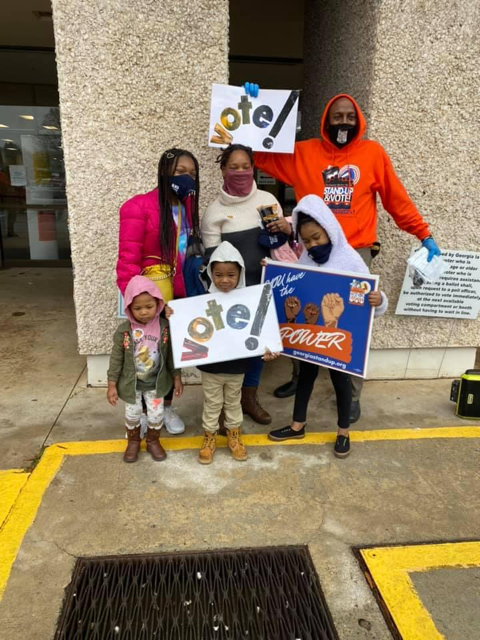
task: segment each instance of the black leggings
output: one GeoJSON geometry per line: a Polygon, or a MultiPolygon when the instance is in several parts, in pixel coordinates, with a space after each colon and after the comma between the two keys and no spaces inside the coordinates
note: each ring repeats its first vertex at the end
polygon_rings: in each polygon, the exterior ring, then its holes
{"type": "MultiPolygon", "coordinates": [[[[300,361],[300,370],[294,406],[293,421],[302,423],[306,421],[308,404],[320,366],[308,362],[300,361]]],[[[338,423],[338,427],[347,429],[350,425],[350,413],[352,398],[352,388],[350,376],[348,374],[331,369],[329,369],[330,376],[335,390],[337,401],[338,423]]]]}

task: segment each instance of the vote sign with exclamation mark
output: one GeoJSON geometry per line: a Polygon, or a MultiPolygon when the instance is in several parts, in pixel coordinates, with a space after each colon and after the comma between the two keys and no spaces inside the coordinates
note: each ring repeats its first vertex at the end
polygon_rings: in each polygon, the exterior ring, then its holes
{"type": "Polygon", "coordinates": [[[216,147],[225,147],[231,144],[239,143],[251,147],[256,151],[265,151],[287,153],[293,153],[297,124],[299,90],[260,90],[258,98],[246,95],[242,87],[213,84],[210,115],[209,146],[216,147]]]}

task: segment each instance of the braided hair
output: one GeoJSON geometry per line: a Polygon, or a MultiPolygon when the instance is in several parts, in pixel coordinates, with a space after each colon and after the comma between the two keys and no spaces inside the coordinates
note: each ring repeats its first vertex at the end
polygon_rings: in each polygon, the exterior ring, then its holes
{"type": "Polygon", "coordinates": [[[172,264],[175,258],[177,229],[172,214],[172,203],[174,196],[170,183],[170,177],[174,175],[178,161],[181,156],[186,156],[192,159],[195,166],[196,173],[195,186],[195,196],[193,197],[192,218],[192,234],[196,243],[200,243],[199,208],[199,194],[200,190],[199,175],[199,165],[197,160],[191,152],[186,150],[176,148],[172,148],[165,151],[160,158],[158,166],[158,193],[160,212],[160,255],[164,264],[172,264]]]}
{"type": "Polygon", "coordinates": [[[223,150],[216,159],[216,163],[219,163],[221,168],[224,168],[233,152],[238,151],[242,151],[246,153],[253,168],[254,160],[253,151],[251,147],[240,144],[231,144],[223,150]]]}

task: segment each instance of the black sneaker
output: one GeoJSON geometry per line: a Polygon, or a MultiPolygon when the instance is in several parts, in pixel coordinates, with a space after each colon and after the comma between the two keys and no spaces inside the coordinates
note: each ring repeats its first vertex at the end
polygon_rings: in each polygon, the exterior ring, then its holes
{"type": "Polygon", "coordinates": [[[349,436],[337,435],[336,442],[334,448],[334,453],[336,457],[340,458],[344,458],[348,456],[350,452],[350,443],[349,436]]]}
{"type": "Polygon", "coordinates": [[[300,430],[296,431],[292,429],[290,425],[279,429],[271,431],[268,435],[268,439],[275,441],[280,441],[292,439],[303,439],[305,436],[305,424],[300,430]]]}
{"type": "Polygon", "coordinates": [[[361,415],[361,413],[360,404],[358,400],[352,400],[350,412],[350,417],[349,421],[351,425],[352,424],[356,422],[360,419],[361,415]]]}
{"type": "Polygon", "coordinates": [[[274,391],[274,396],[278,398],[286,398],[295,395],[297,387],[297,380],[290,380],[290,381],[278,387],[274,391]]]}

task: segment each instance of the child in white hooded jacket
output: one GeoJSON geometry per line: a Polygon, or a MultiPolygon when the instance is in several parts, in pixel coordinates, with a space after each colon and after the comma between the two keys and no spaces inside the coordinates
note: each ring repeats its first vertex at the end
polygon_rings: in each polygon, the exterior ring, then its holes
{"type": "MultiPolygon", "coordinates": [[[[216,449],[216,442],[219,429],[219,419],[222,409],[224,413],[224,423],[227,434],[227,445],[233,458],[238,461],[244,461],[248,458],[241,436],[241,430],[243,419],[241,400],[244,375],[251,365],[252,358],[244,358],[197,366],[202,375],[203,403],[202,424],[204,431],[204,438],[199,453],[199,463],[206,465],[212,463],[216,449]]],[[[211,255],[207,270],[211,283],[209,291],[227,294],[246,285],[245,264],[240,252],[228,241],[223,241],[211,255]]],[[[272,360],[280,355],[267,350],[262,359],[266,361],[272,360]]],[[[174,310],[166,306],[166,318],[171,319],[174,310]]]]}
{"type": "MultiPolygon", "coordinates": [[[[316,267],[317,269],[347,271],[362,274],[369,274],[369,269],[356,251],[349,245],[339,224],[332,212],[319,196],[309,195],[301,199],[293,212],[293,226],[304,249],[297,263],[316,267]]],[[[319,366],[311,362],[301,361],[299,378],[296,392],[292,423],[285,427],[271,431],[268,437],[275,441],[304,438],[308,405],[316,378],[318,374],[319,366]]],[[[329,369],[337,400],[338,422],[338,430],[334,451],[336,456],[342,458],[348,456],[350,452],[349,430],[352,395],[351,378],[347,373],[329,369]]],[[[375,308],[375,316],[382,315],[387,310],[388,302],[386,295],[379,291],[373,291],[368,296],[369,303],[375,308]]],[[[329,294],[327,302],[329,306],[324,322],[326,326],[334,326],[336,308],[341,302],[334,297],[338,294],[329,294]]]]}

